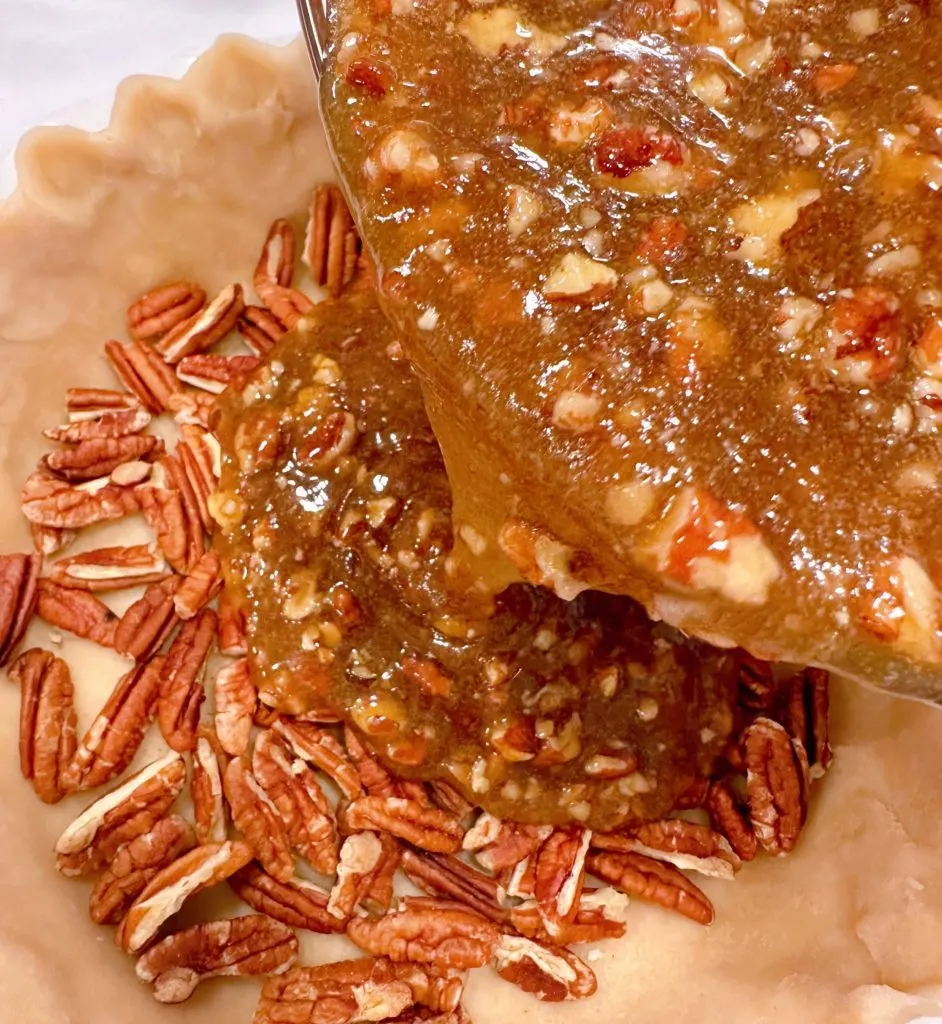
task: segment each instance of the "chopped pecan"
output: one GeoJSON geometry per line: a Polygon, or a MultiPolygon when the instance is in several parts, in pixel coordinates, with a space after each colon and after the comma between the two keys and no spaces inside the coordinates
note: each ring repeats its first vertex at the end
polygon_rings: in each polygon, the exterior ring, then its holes
{"type": "Polygon", "coordinates": [[[336,880],[330,892],[327,909],[329,915],[339,921],[348,921],[357,906],[373,896],[378,888],[382,888],[379,901],[385,911],[390,906],[392,895],[391,882],[399,863],[400,851],[398,844],[392,836],[367,831],[354,833],[346,838],[340,848],[336,880]]]}
{"type": "Polygon", "coordinates": [[[479,817],[472,828],[465,834],[462,849],[474,851],[476,860],[487,870],[497,873],[506,868],[512,867],[536,852],[552,832],[552,827],[523,825],[502,821],[484,811],[479,817]]]}
{"type": "Polygon", "coordinates": [[[184,356],[176,366],[176,375],[182,382],[215,395],[222,394],[232,382],[254,371],[260,364],[260,358],[250,355],[227,355],[203,353],[184,356]]]}
{"type": "Polygon", "coordinates": [[[225,757],[218,748],[218,740],[210,730],[201,730],[192,753],[191,796],[197,837],[200,843],[222,842],[227,836],[225,805],[223,797],[222,766],[225,757]]]}
{"type": "Polygon", "coordinates": [[[544,843],[536,854],[535,865],[534,894],[549,935],[556,935],[564,925],[572,921],[576,914],[585,877],[586,857],[592,837],[591,831],[577,828],[556,829],[544,843]]]}
{"type": "Polygon", "coordinates": [[[295,234],[290,222],[284,219],[276,219],[269,230],[253,275],[253,283],[257,291],[260,284],[271,283],[284,287],[290,287],[293,281],[296,246],[295,234]]]}
{"type": "Polygon", "coordinates": [[[347,936],[360,948],[373,954],[386,956],[395,961],[409,961],[428,964],[443,969],[465,970],[485,965],[493,958],[501,934],[493,923],[456,904],[447,905],[433,901],[412,900],[406,908],[377,919],[355,917],[348,925],[347,936]]]}
{"type": "Polygon", "coordinates": [[[772,855],[788,854],[795,847],[807,814],[807,795],[805,791],[803,766],[795,744],[784,727],[768,718],[758,718],[744,731],[742,743],[747,774],[747,799],[751,824],[759,844],[772,855]]]}
{"type": "Polygon", "coordinates": [[[279,718],[272,728],[285,739],[297,756],[307,761],[332,778],[347,799],[354,800],[363,794],[358,771],[347,757],[341,745],[334,735],[312,723],[298,721],[297,719],[279,718]]]}
{"type": "Polygon", "coordinates": [[[220,743],[225,752],[235,757],[246,752],[251,732],[253,715],[257,704],[257,692],[251,677],[250,667],[247,658],[240,658],[219,670],[214,680],[215,726],[220,743]]]}
{"type": "Polygon", "coordinates": [[[221,470],[221,451],[218,440],[211,434],[191,425],[184,424],[181,429],[182,437],[176,449],[176,455],[180,462],[195,497],[203,525],[207,532],[212,532],[214,525],[208,506],[210,496],[217,490],[219,477],[221,470]]]}
{"type": "Polygon", "coordinates": [[[267,308],[247,305],[237,324],[237,328],[253,354],[257,357],[264,357],[286,333],[284,325],[267,308]]]}
{"type": "Polygon", "coordinates": [[[592,844],[595,849],[636,852],[651,858],[669,863],[680,869],[697,871],[708,876],[731,880],[740,866],[740,860],[727,839],[707,826],[679,819],[668,819],[644,824],[630,834],[594,835],[592,844]]]}
{"type": "Polygon", "coordinates": [[[160,582],[168,577],[169,569],[163,557],[153,544],[94,549],[58,561],[49,569],[49,579],[61,587],[92,591],[106,591],[123,589],[145,584],[160,582]]]}
{"type": "Polygon", "coordinates": [[[189,318],[204,306],[206,298],[206,292],[196,284],[188,281],[178,281],[158,288],[144,295],[130,306],[127,312],[127,326],[130,337],[136,340],[150,340],[161,336],[189,318]]]}
{"type": "Polygon", "coordinates": [[[163,924],[178,911],[190,896],[218,884],[243,867],[252,859],[252,850],[243,842],[227,841],[223,843],[199,846],[182,855],[154,876],[130,908],[116,934],[116,943],[128,953],[137,953],[152,941],[163,924]]]}
{"type": "Polygon", "coordinates": [[[631,896],[658,904],[668,909],[675,910],[694,921],[706,925],[712,924],[715,914],[712,904],[706,895],[673,866],[635,853],[589,853],[587,864],[589,871],[600,879],[631,896]]]}
{"type": "Polygon", "coordinates": [[[829,673],[823,669],[807,668],[791,681],[788,692],[787,715],[788,728],[792,738],[802,744],[807,754],[812,778],[822,777],[833,758],[829,742],[829,673]]]}
{"type": "Polygon", "coordinates": [[[86,421],[93,421],[106,416],[141,409],[141,403],[137,396],[127,392],[103,388],[69,388],[66,393],[66,406],[69,423],[78,423],[86,421]]]}
{"type": "Polygon", "coordinates": [[[23,514],[31,524],[58,529],[76,529],[97,523],[120,519],[137,511],[139,506],[138,499],[134,489],[112,485],[107,479],[72,486],[39,469],[26,480],[21,496],[23,514]]]}
{"type": "Polygon", "coordinates": [[[501,977],[543,1001],[553,1002],[590,997],[597,989],[597,980],[591,968],[572,952],[561,947],[550,947],[520,936],[504,935],[499,941],[494,958],[494,967],[501,977]]]}
{"type": "Polygon", "coordinates": [[[814,89],[818,96],[823,97],[847,85],[856,75],[859,69],[855,64],[847,63],[822,65],[813,72],[812,81],[814,89]]]}
{"type": "Polygon", "coordinates": [[[289,330],[295,328],[302,317],[310,313],[314,307],[314,303],[305,295],[296,289],[285,287],[269,281],[256,282],[256,290],[262,302],[276,319],[282,322],[289,330]]]}
{"type": "Polygon", "coordinates": [[[92,419],[82,419],[60,426],[43,430],[44,436],[51,440],[67,444],[78,444],[92,440],[120,439],[137,434],[145,429],[151,421],[151,414],[136,402],[133,396],[128,395],[135,403],[134,407],[113,412],[106,412],[92,419]]]}
{"type": "Polygon", "coordinates": [[[562,924],[556,937],[551,937],[545,928],[538,906],[535,901],[527,901],[510,909],[510,923],[515,930],[526,937],[553,945],[593,942],[620,937],[625,934],[628,903],[627,895],[610,887],[584,891],[578,911],[572,921],[562,924]]]}
{"type": "Polygon", "coordinates": [[[216,614],[210,609],[203,609],[196,617],[184,623],[172,644],[165,659],[158,704],[158,721],[163,737],[171,749],[183,752],[193,748],[199,723],[200,709],[205,697],[203,678],[206,663],[216,635],[216,614]]]}
{"type": "Polygon", "coordinates": [[[465,904],[479,914],[500,925],[508,925],[511,919],[510,912],[500,904],[499,884],[496,879],[475,870],[455,856],[423,853],[406,848],[402,853],[401,866],[407,877],[417,886],[432,896],[455,900],[465,904]]]}
{"type": "Polygon", "coordinates": [[[278,881],[254,864],[249,864],[230,877],[229,884],[240,899],[253,909],[292,927],[323,934],[342,930],[345,924],[327,913],[328,895],[323,889],[305,879],[295,878],[287,882],[278,881]]]}
{"type": "Polygon", "coordinates": [[[155,415],[171,410],[171,397],[182,393],[183,387],[171,368],[166,365],[152,346],[139,340],[124,344],[111,339],[105,346],[105,354],[120,380],[141,402],[148,411],[155,415]]]}
{"type": "Polygon", "coordinates": [[[344,827],[348,832],[372,829],[388,832],[430,852],[453,853],[460,849],[464,831],[460,823],[449,815],[437,808],[425,806],[414,800],[397,797],[365,796],[353,801],[345,808],[342,819],[344,827]]]}
{"type": "Polygon", "coordinates": [[[36,602],[38,577],[41,570],[42,560],[38,555],[13,554],[0,556],[0,667],[7,662],[21,640],[32,617],[36,602]]]}
{"type": "Polygon", "coordinates": [[[246,760],[240,757],[230,762],[224,773],[224,791],[228,801],[234,825],[243,835],[266,871],[281,881],[289,881],[294,874],[295,864],[291,851],[291,842],[278,810],[253,775],[246,760]]]}
{"type": "Polygon", "coordinates": [[[294,756],[281,738],[268,729],[257,737],[252,762],[253,775],[280,816],[291,845],[317,871],[323,874],[332,874],[338,867],[338,840],[330,805],[313,772],[304,760],[294,756]]]}
{"type": "Polygon", "coordinates": [[[178,424],[198,426],[208,430],[211,418],[216,406],[216,396],[206,392],[194,391],[188,391],[172,395],[168,401],[169,409],[178,424]]]}
{"type": "Polygon", "coordinates": [[[349,211],[340,190],[334,185],[321,185],[313,191],[302,259],[309,268],[315,282],[326,289],[333,297],[337,297],[355,275],[360,247],[360,242],[349,211]]]}
{"type": "Polygon", "coordinates": [[[193,830],[187,821],[178,815],[169,815],[160,819],[150,830],[138,835],[118,849],[95,884],[89,899],[89,914],[94,923],[117,925],[140,894],[156,874],[194,846],[193,830]]]}
{"type": "Polygon", "coordinates": [[[185,621],[192,619],[222,590],[221,567],[219,556],[211,550],[204,553],[191,568],[189,573],[180,583],[174,595],[174,607],[178,617],[185,621]]]}
{"type": "Polygon", "coordinates": [[[36,648],[22,653],[8,670],[9,677],[20,685],[19,750],[21,772],[24,778],[32,782],[33,788],[42,801],[50,804],[58,802],[68,792],[62,780],[76,750],[76,716],[73,703],[74,690],[68,665],[48,652],[36,648]]]}
{"type": "Polygon", "coordinates": [[[64,875],[75,876],[93,873],[109,863],[122,845],[149,832],[168,810],[182,790],[186,775],[185,765],[180,755],[169,753],[145,767],[118,787],[100,798],[84,810],[61,835],[55,846],[58,870],[64,875]]]}
{"type": "Polygon", "coordinates": [[[750,711],[767,711],[772,705],[776,692],[776,682],[771,664],[754,657],[743,651],[738,662],[738,694],[740,706],[750,711]]]}
{"type": "Polygon", "coordinates": [[[43,579],[38,582],[36,612],[44,620],[53,626],[89,640],[104,647],[114,647],[118,617],[93,593],[61,586],[49,579],[43,579]]]}
{"type": "Polygon", "coordinates": [[[179,582],[176,578],[170,577],[160,582],[149,585],[142,596],[127,609],[118,624],[115,633],[114,646],[118,652],[139,662],[148,660],[161,648],[177,622],[173,599],[179,582]]]}
{"type": "Polygon", "coordinates": [[[113,438],[94,438],[54,450],[41,463],[53,474],[72,483],[86,482],[108,476],[119,466],[132,461],[145,459],[161,452],[164,446],[160,438],[150,435],[131,435],[113,438]]]}
{"type": "Polygon", "coordinates": [[[76,531],[43,526],[35,523],[30,523],[29,527],[34,544],[35,551],[40,555],[49,556],[69,546],[76,537],[76,531]]]}
{"type": "Polygon", "coordinates": [[[158,694],[164,659],[158,656],[145,664],[139,664],[119,680],[104,706],[79,744],[75,755],[65,775],[65,786],[70,789],[91,789],[103,785],[123,772],[132,761],[150,724],[156,715],[158,694]]]}
{"type": "Polygon", "coordinates": [[[711,784],[707,801],[707,809],[714,827],[725,836],[738,857],[744,861],[750,861],[755,858],[758,848],[758,842],[748,818],[739,808],[733,794],[727,784],[722,781],[711,784]]]}
{"type": "Polygon", "coordinates": [[[684,162],[684,149],[680,140],[670,132],[663,132],[651,127],[611,127],[603,132],[594,148],[594,158],[599,173],[617,178],[626,178],[635,171],[661,161],[678,166],[684,162]]]}
{"type": "Polygon", "coordinates": [[[261,915],[246,915],[233,919],[201,923],[167,937],[152,947],[139,958],[136,967],[137,976],[143,981],[153,983],[155,999],[164,1003],[177,1003],[186,1001],[201,981],[214,977],[276,975],[284,972],[296,961],[299,949],[298,940],[293,931],[277,921],[261,915]]]}
{"type": "Polygon", "coordinates": [[[357,769],[363,789],[370,796],[387,796],[400,795],[396,782],[383,766],[370,754],[350,725],[344,725],[344,744],[357,769]]]}
{"type": "Polygon", "coordinates": [[[240,284],[231,284],[220,291],[209,304],[186,320],[179,323],[155,345],[156,350],[168,364],[176,364],[186,356],[203,351],[220,341],[233,329],[244,307],[243,289],[240,284]]]}
{"type": "Polygon", "coordinates": [[[245,629],[245,618],[243,610],[237,603],[231,590],[225,588],[220,596],[218,609],[219,621],[218,647],[221,654],[234,657],[240,657],[247,655],[247,641],[245,629]]]}

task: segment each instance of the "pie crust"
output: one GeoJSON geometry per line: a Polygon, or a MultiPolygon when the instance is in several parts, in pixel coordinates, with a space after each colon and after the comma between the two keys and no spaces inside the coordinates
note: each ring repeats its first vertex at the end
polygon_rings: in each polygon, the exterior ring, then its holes
{"type": "MultiPolygon", "coordinates": [[[[17,153],[19,188],[0,211],[0,551],[27,550],[30,540],[18,507],[19,485],[43,450],[41,427],[60,421],[64,388],[110,382],[100,347],[108,336],[121,337],[128,300],[165,280],[190,277],[216,290],[250,271],[269,223],[277,216],[302,213],[311,184],[331,174],[307,59],[299,42],[281,49],[227,36],[201,58],[181,81],[136,77],[120,86],[110,127],[95,136],[69,129],[35,129],[17,153]]],[[[942,717],[935,710],[836,682],[832,691],[835,762],[813,803],[811,820],[796,853],[781,862],[766,857],[746,866],[734,883],[698,879],[717,907],[717,923],[707,930],[655,907],[632,904],[627,937],[587,953],[599,979],[599,993],[586,1003],[543,1005],[484,971],[474,974],[465,1001],[477,1024],[519,1021],[758,1024],[899,1024],[942,1013],[942,786],[942,717]]],[[[163,1009],[134,975],[132,964],[87,917],[88,884],[58,877],[51,849],[58,834],[84,805],[80,795],[54,808],[42,807],[16,770],[17,691],[6,683],[0,688],[0,829],[4,853],[0,887],[0,1011],[19,1024],[106,1024],[250,1020],[259,990],[255,981],[212,982],[183,1007],[163,1009]]],[[[120,671],[117,656],[66,637],[60,651],[73,667],[81,727],[100,704],[120,671]]],[[[302,940],[303,960],[316,964],[355,954],[344,939],[309,934],[302,940]]],[[[95,533],[93,543],[128,542],[134,526],[124,524],[95,533]]],[[[49,628],[35,623],[27,641],[49,646],[49,628]]],[[[190,915],[206,914],[220,896],[196,899],[190,915]]],[[[140,762],[160,749],[156,731],[142,749],[140,762]]]]}

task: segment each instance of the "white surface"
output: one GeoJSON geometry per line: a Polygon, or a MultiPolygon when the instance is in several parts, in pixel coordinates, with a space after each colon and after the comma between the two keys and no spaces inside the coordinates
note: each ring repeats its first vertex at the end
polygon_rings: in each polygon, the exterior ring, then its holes
{"type": "Polygon", "coordinates": [[[32,125],[66,123],[98,129],[106,119],[114,87],[122,78],[135,73],[180,74],[220,33],[239,32],[270,41],[286,40],[297,32],[298,23],[294,0],[67,0],[0,0],[0,161],[8,158],[20,136],[32,125]]]}

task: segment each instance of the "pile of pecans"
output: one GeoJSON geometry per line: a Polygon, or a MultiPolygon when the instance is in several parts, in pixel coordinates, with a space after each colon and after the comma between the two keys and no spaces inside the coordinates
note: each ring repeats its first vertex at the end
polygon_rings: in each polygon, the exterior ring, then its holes
{"type": "MultiPolygon", "coordinates": [[[[778,856],[793,850],[807,815],[809,787],[828,766],[828,675],[812,669],[781,680],[768,664],[743,656],[740,669],[741,730],[716,779],[692,792],[675,817],[615,833],[514,824],[478,811],[448,784],[397,779],[337,720],[288,717],[259,703],[246,654],[244,623],[223,589],[220,560],[209,545],[221,451],[208,425],[214,398],[256,364],[313,304],[294,286],[296,240],[287,220],[271,227],[252,281],[262,305],[246,306],[242,286],[233,283],[211,300],[191,282],[170,283],[134,303],[128,313],[129,342],[108,341],[105,353],[126,390],[72,389],[67,394],[68,423],[45,432],[56,445],[25,483],[22,501],[37,553],[0,555],[0,663],[21,689],[20,767],[44,803],[114,784],[79,815],[56,843],[57,868],[66,877],[96,877],[88,905],[94,923],[116,926],[116,944],[137,958],[136,972],[161,1002],[181,1002],[206,978],[267,974],[254,1024],[342,1024],[355,1021],[466,1021],[460,1002],[466,971],[491,964],[499,976],[546,1001],[584,998],[596,991],[595,973],[567,946],[624,935],[628,896],[656,903],[705,925],[715,917],[711,901],[685,871],[728,880],[761,849],[778,856]],[[80,740],[69,665],[47,650],[17,650],[34,614],[53,627],[119,652],[130,666],[80,740]],[[50,561],[84,528],[140,512],[155,534],[151,544],[96,549],[50,561]],[[174,917],[191,895],[226,882],[252,913],[174,931],[174,917]],[[366,956],[327,966],[298,966],[298,931],[345,934],[366,956]],[[122,780],[155,718],[169,751],[122,780]],[[99,596],[141,586],[143,595],[118,617],[99,596]],[[159,415],[172,414],[180,430],[174,450],[148,428],[159,415]],[[251,352],[235,355],[209,351],[237,330],[251,352]],[[205,712],[207,662],[218,654],[221,665],[210,684],[212,713],[205,712]],[[397,896],[399,870],[425,896],[397,896]],[[173,811],[189,779],[192,816],[173,811]]],[[[336,297],[356,274],[360,246],[339,191],[324,185],[315,190],[303,258],[316,282],[336,297]]]]}

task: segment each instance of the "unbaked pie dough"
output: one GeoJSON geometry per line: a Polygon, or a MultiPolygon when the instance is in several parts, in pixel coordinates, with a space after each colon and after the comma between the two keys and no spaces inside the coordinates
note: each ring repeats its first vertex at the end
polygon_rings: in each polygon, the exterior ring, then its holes
{"type": "MultiPolygon", "coordinates": [[[[311,185],[330,174],[307,59],[299,44],[277,49],[232,36],[215,45],[181,81],[136,77],[120,86],[110,129],[95,136],[67,129],[37,129],[25,139],[18,154],[19,190],[0,208],[0,551],[27,550],[30,540],[17,503],[20,484],[42,451],[41,429],[62,415],[64,388],[110,381],[100,348],[107,336],[121,336],[128,300],[165,280],[189,277],[215,290],[251,269],[270,221],[292,210],[301,217],[311,185]]],[[[901,1024],[942,1013],[942,713],[836,682],[832,692],[835,760],[796,853],[781,862],[765,857],[745,867],[734,882],[702,881],[718,912],[709,930],[641,902],[632,904],[627,937],[584,953],[599,976],[599,993],[587,1002],[543,1005],[484,971],[472,975],[465,1002],[476,1024],[513,1022],[647,1024],[901,1024]]],[[[79,795],[52,809],[41,805],[16,770],[17,688],[0,683],[0,828],[4,865],[0,881],[0,1018],[22,1024],[155,1024],[250,1020],[260,987],[254,980],[212,982],[183,1007],[161,1008],[135,976],[132,964],[87,917],[88,884],[58,877],[51,845],[88,799],[79,795]]],[[[60,651],[73,667],[81,729],[105,697],[121,669],[117,656],[66,637],[60,651]]],[[[356,954],[343,938],[307,934],[302,945],[306,962],[325,962],[356,954]]],[[[128,538],[127,523],[91,534],[88,545],[128,538]]],[[[49,646],[49,627],[36,623],[27,642],[49,646]]],[[[143,763],[159,748],[156,731],[138,757],[143,763]]],[[[186,913],[205,916],[207,903],[198,898],[186,913]]]]}

